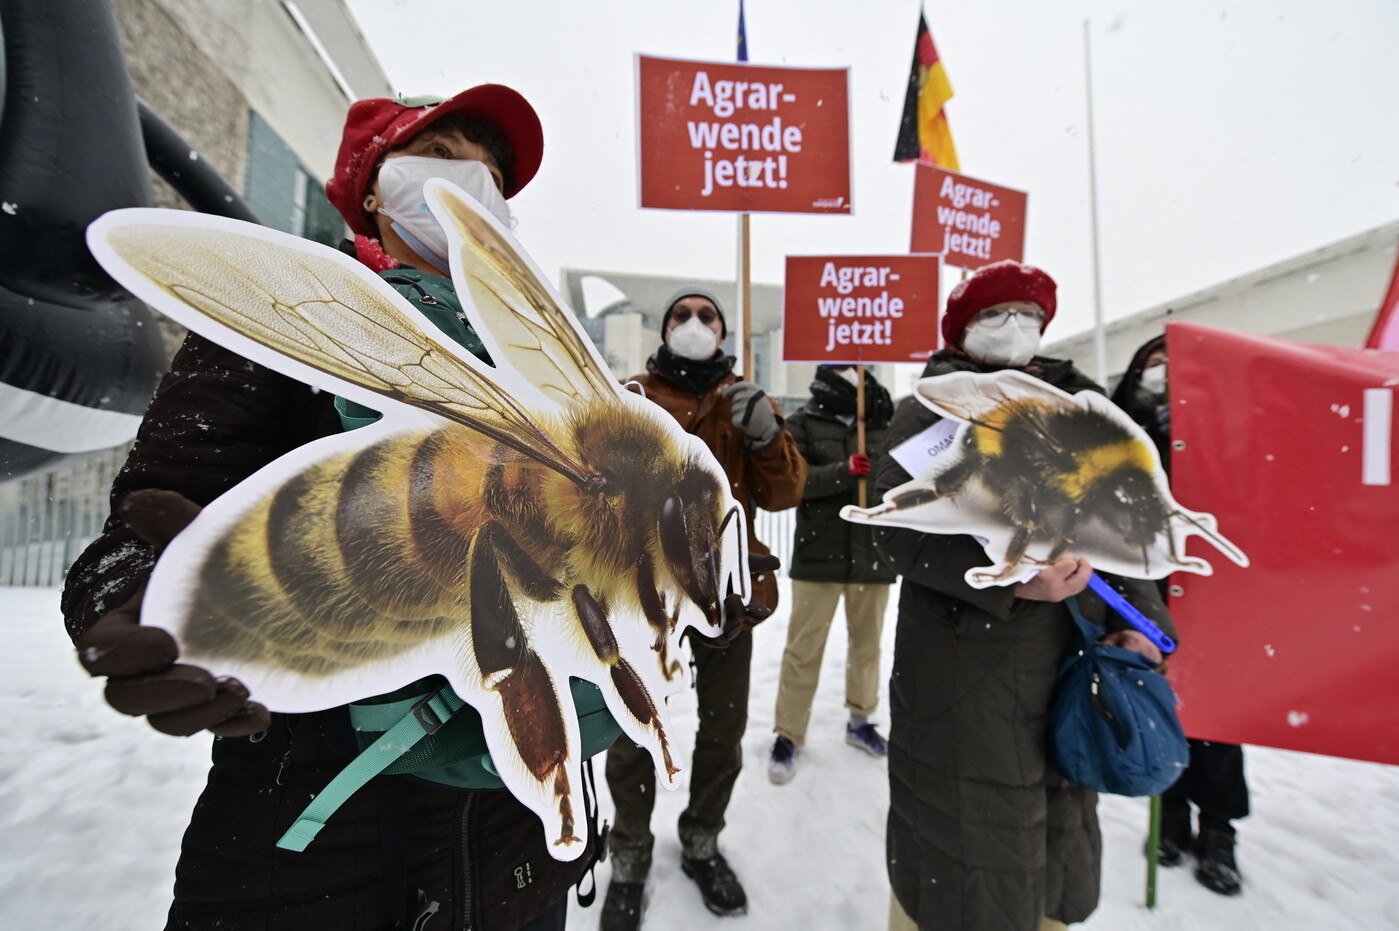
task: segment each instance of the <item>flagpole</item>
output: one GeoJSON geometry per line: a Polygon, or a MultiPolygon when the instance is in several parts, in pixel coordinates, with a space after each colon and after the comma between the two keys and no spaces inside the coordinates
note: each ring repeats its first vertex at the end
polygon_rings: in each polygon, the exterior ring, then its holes
{"type": "Polygon", "coordinates": [[[1106,338],[1102,306],[1102,284],[1100,255],[1093,99],[1091,67],[1090,21],[1085,18],[1083,25],[1085,64],[1090,195],[1092,262],[1093,271],[1094,341],[1095,371],[1098,383],[1106,388],[1108,375],[1107,366],[1106,338]]]}

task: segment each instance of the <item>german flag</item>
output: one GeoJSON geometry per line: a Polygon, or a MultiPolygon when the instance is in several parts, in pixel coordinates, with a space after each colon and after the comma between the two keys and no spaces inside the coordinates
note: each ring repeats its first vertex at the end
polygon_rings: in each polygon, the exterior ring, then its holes
{"type": "Polygon", "coordinates": [[[953,91],[932,39],[924,16],[921,12],[906,98],[893,160],[903,162],[917,160],[928,161],[950,170],[959,171],[960,167],[944,106],[953,97],[953,91]]]}

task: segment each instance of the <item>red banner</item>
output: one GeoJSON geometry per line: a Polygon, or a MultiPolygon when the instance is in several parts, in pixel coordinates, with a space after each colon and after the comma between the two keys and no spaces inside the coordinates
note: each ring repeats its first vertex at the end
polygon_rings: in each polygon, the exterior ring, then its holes
{"type": "Polygon", "coordinates": [[[915,180],[911,251],[917,253],[941,253],[947,265],[971,269],[1007,259],[1023,261],[1027,197],[1025,193],[976,179],[920,161],[915,168],[915,180]]]}
{"type": "Polygon", "coordinates": [[[1399,475],[1395,475],[1399,373],[1399,354],[1319,346],[1254,336],[1180,322],[1167,327],[1173,426],[1172,486],[1182,505],[1216,514],[1220,529],[1249,555],[1251,566],[1241,570],[1196,541],[1193,550],[1213,562],[1213,576],[1173,575],[1171,609],[1180,630],[1182,649],[1170,666],[1187,732],[1197,738],[1264,745],[1393,764],[1399,763],[1399,556],[1399,475]]]}
{"type": "Polygon", "coordinates": [[[845,257],[787,257],[784,297],[783,361],[797,362],[868,364],[883,362],[924,362],[936,346],[939,297],[939,255],[897,255],[845,257]]]}
{"type": "Polygon", "coordinates": [[[749,212],[804,212],[849,214],[851,210],[848,74],[847,69],[806,69],[689,61],[638,56],[637,74],[640,206],[655,208],[749,212]]]}

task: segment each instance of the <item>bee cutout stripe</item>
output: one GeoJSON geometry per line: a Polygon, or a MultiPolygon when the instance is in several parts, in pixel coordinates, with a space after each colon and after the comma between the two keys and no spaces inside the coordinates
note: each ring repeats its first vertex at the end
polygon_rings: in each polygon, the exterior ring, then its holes
{"type": "Polygon", "coordinates": [[[1028,580],[1043,566],[1072,551],[1106,572],[1137,578],[1159,578],[1178,570],[1210,574],[1206,560],[1185,555],[1185,540],[1200,535],[1231,560],[1246,567],[1247,556],[1219,533],[1213,516],[1184,509],[1173,498],[1156,449],[1140,427],[1102,395],[1088,390],[1072,396],[1023,372],[1008,370],[995,373],[957,372],[921,379],[914,388],[919,401],[941,416],[960,423],[952,442],[925,462],[917,476],[886,493],[883,503],[873,508],[845,507],[841,516],[856,522],[906,527],[929,532],[978,536],[993,564],[969,569],[965,580],[976,589],[1028,580]]]}
{"type": "Polygon", "coordinates": [[[453,277],[466,314],[497,366],[483,364],[442,334],[375,274],[334,250],[248,224],[180,211],[124,210],[107,214],[88,229],[89,247],[110,274],[154,309],[254,362],[384,413],[372,426],[315,441],[273,462],[209,505],[162,555],[150,579],[143,616],[173,632],[187,660],[241,680],[274,711],[302,712],[346,704],[438,674],[481,713],[489,752],[505,785],[541,817],[556,857],[571,860],[583,851],[572,797],[580,783],[579,731],[568,679],[592,682],[626,735],[649,750],[665,785],[677,781],[665,697],[686,684],[680,637],[689,627],[708,637],[723,632],[726,595],[750,598],[745,518],[711,452],[657,407],[618,386],[562,301],[506,231],[460,190],[432,181],[427,199],[449,236],[453,277]]]}

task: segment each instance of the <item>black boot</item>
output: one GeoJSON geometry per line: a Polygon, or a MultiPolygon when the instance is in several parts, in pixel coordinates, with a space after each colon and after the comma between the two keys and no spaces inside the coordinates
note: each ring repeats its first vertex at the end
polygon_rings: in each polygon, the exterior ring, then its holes
{"type": "Polygon", "coordinates": [[[639,928],[644,907],[644,883],[621,882],[614,880],[609,883],[602,910],[598,931],[635,931],[639,928]]]}
{"type": "Polygon", "coordinates": [[[1191,848],[1192,840],[1190,813],[1188,806],[1183,812],[1167,809],[1162,811],[1158,852],[1158,865],[1166,867],[1174,867],[1182,862],[1185,852],[1191,848]]]}
{"type": "Polygon", "coordinates": [[[1241,893],[1241,879],[1234,856],[1234,835],[1230,832],[1207,828],[1202,830],[1196,842],[1195,849],[1197,863],[1194,873],[1196,879],[1207,888],[1221,895],[1232,896],[1241,893]]]}
{"type": "Polygon", "coordinates": [[[745,914],[747,909],[746,893],[722,854],[716,853],[712,858],[701,860],[683,856],[681,862],[683,872],[698,884],[705,906],[713,913],[720,916],[733,916],[745,914]]]}

